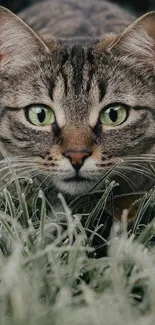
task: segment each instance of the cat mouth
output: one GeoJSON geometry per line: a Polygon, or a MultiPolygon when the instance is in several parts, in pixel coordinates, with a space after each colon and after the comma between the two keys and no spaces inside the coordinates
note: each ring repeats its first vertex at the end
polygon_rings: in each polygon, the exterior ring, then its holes
{"type": "Polygon", "coordinates": [[[92,180],[86,177],[84,177],[77,175],[71,176],[70,174],[70,177],[66,177],[62,179],[57,179],[55,180],[55,184],[57,188],[60,192],[69,194],[72,196],[79,195],[91,190],[92,186],[92,180]]]}
{"type": "Polygon", "coordinates": [[[86,182],[90,181],[88,178],[82,177],[78,175],[76,175],[76,176],[64,179],[63,181],[65,181],[67,183],[74,182],[78,183],[79,182],[88,181],[86,182]]]}

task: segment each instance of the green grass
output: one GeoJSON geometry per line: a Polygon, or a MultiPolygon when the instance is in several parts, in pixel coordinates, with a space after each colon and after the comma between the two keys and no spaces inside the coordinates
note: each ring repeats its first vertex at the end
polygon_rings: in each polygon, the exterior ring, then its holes
{"type": "Polygon", "coordinates": [[[127,211],[123,211],[120,231],[117,223],[113,226],[109,239],[103,237],[104,222],[108,220],[104,211],[107,200],[111,200],[113,189],[117,184],[106,181],[104,190],[76,199],[69,204],[61,194],[57,196],[52,190],[39,187],[33,180],[26,179],[19,182],[10,166],[12,177],[16,178],[10,182],[0,182],[0,300],[0,325],[112,325],[155,325],[155,247],[151,241],[152,237],[155,233],[155,193],[154,189],[142,197],[140,204],[133,223],[128,228],[127,219],[127,211]],[[107,247],[107,255],[96,259],[94,250],[95,242],[102,248],[107,247]],[[148,223],[151,214],[152,222],[148,223]],[[147,221],[145,226],[142,222],[147,221]]]}

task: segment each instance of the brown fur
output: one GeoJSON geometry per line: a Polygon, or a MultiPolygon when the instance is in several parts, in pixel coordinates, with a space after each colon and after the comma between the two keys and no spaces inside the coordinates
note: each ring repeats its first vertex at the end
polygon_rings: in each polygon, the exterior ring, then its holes
{"type": "Polygon", "coordinates": [[[120,28],[134,19],[117,7],[104,1],[96,1],[96,7],[94,7],[94,17],[91,6],[95,2],[69,1],[62,8],[57,0],[51,2],[46,1],[27,10],[20,15],[35,29],[46,34],[40,38],[18,18],[5,9],[1,8],[1,72],[0,135],[1,143],[9,155],[18,158],[23,157],[22,166],[30,166],[29,172],[36,170],[48,176],[59,190],[73,194],[85,192],[104,175],[108,168],[119,162],[120,164],[115,173],[116,180],[120,181],[120,192],[126,192],[132,190],[132,186],[138,190],[147,190],[154,184],[155,180],[144,177],[144,166],[138,164],[141,160],[140,155],[144,155],[143,162],[155,161],[155,34],[155,12],[144,16],[120,33],[120,28]],[[53,110],[55,115],[55,123],[41,127],[33,125],[28,118],[29,106],[39,104],[53,110]],[[116,127],[101,124],[100,116],[101,112],[120,103],[126,106],[128,114],[125,121],[116,127]],[[74,157],[81,157],[84,151],[85,158],[79,169],[78,174],[71,162],[71,157],[67,157],[66,152],[74,157]],[[82,35],[82,16],[86,17],[86,12],[92,17],[84,21],[86,25],[85,31],[82,35]],[[56,24],[58,8],[62,11],[57,26],[56,24]],[[100,38],[101,30],[109,32],[100,38]],[[111,11],[113,20],[106,18],[111,11]],[[55,10],[55,17],[52,9],[52,5],[55,10]],[[60,18],[64,13],[64,21],[60,18]],[[71,11],[75,6],[77,11],[71,11]],[[138,171],[135,177],[135,167],[138,171]],[[53,35],[59,38],[54,40],[53,35]],[[76,15],[78,21],[74,20],[76,15]],[[114,33],[119,30],[119,34],[114,33]],[[130,158],[130,163],[126,160],[130,158]]]}

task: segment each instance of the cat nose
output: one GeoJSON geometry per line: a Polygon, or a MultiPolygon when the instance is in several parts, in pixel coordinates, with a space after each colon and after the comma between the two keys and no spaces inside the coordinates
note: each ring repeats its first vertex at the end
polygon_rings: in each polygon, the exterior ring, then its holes
{"type": "Polygon", "coordinates": [[[65,152],[64,151],[64,156],[68,158],[70,161],[75,170],[77,171],[81,168],[83,164],[85,159],[89,157],[92,153],[90,150],[85,150],[79,151],[69,150],[65,152]]]}

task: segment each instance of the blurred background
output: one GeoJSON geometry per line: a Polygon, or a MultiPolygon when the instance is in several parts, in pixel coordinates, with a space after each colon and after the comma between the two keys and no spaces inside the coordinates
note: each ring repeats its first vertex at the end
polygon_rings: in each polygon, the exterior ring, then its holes
{"type": "MultiPolygon", "coordinates": [[[[118,3],[122,6],[120,7],[126,8],[133,12],[137,15],[140,15],[148,11],[155,10],[155,0],[112,0],[110,1],[114,3],[118,3]]],[[[11,10],[16,13],[21,10],[30,5],[38,1],[38,0],[0,0],[0,3],[11,10]]],[[[41,1],[43,1],[44,0],[39,0],[41,1]]]]}

